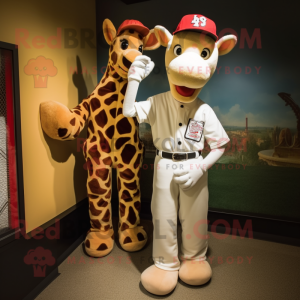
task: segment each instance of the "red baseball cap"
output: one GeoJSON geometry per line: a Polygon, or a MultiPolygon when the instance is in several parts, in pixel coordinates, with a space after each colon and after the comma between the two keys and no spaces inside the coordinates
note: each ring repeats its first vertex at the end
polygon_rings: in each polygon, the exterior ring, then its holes
{"type": "Polygon", "coordinates": [[[204,32],[215,40],[219,39],[218,38],[216,34],[216,26],[214,22],[208,18],[202,15],[196,14],[190,14],[192,15],[187,15],[182,18],[176,29],[173,33],[173,35],[179,32],[184,31],[197,31],[204,32]]]}
{"type": "Polygon", "coordinates": [[[136,20],[125,20],[120,26],[118,29],[117,34],[118,35],[119,35],[121,31],[128,29],[132,29],[136,31],[142,35],[142,37],[146,37],[150,30],[148,29],[150,28],[145,27],[142,23],[136,20]]]}

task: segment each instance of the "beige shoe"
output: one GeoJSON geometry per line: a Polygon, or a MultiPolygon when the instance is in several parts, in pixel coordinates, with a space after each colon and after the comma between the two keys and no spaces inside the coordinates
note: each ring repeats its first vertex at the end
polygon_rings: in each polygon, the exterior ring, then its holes
{"type": "Polygon", "coordinates": [[[179,272],[179,276],[182,281],[190,285],[202,285],[208,282],[212,276],[212,271],[210,266],[208,262],[206,261],[188,260],[186,260],[181,263],[181,266],[179,272]]]}
{"type": "Polygon", "coordinates": [[[145,289],[149,292],[156,295],[164,295],[168,294],[173,291],[177,284],[178,280],[178,272],[177,270],[173,271],[167,271],[159,268],[154,265],[152,265],[143,272],[141,276],[141,282],[145,289]]]}

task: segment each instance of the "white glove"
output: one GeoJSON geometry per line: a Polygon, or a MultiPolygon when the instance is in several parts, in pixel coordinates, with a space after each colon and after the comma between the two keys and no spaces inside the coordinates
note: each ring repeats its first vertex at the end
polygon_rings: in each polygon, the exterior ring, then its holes
{"type": "Polygon", "coordinates": [[[138,82],[140,82],[148,76],[152,71],[155,65],[153,61],[148,57],[144,55],[141,55],[136,57],[130,68],[128,72],[128,81],[134,80],[138,82]]]}
{"type": "Polygon", "coordinates": [[[193,187],[206,171],[224,154],[224,148],[213,149],[205,158],[206,159],[201,160],[200,157],[196,159],[189,159],[185,161],[178,163],[184,166],[181,168],[174,170],[174,180],[183,190],[187,190],[193,187]]]}

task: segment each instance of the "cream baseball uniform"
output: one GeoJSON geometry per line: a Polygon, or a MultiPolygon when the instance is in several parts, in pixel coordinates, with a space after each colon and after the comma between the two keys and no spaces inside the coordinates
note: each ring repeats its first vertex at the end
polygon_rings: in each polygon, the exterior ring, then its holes
{"type": "Polygon", "coordinates": [[[173,180],[174,170],[178,168],[187,167],[197,169],[203,159],[201,155],[196,158],[183,161],[175,161],[161,157],[161,151],[172,152],[190,152],[203,150],[205,138],[212,150],[222,146],[230,140],[211,107],[198,98],[190,103],[181,103],[174,99],[170,91],[164,93],[151,97],[146,101],[134,103],[139,123],[150,123],[154,144],[160,153],[155,157],[152,201],[151,206],[154,226],[153,245],[153,258],[156,266],[165,270],[179,270],[180,264],[178,257],[177,235],[177,214],[178,210],[182,226],[182,238],[181,255],[182,259],[206,260],[207,241],[204,237],[207,233],[208,192],[206,171],[193,187],[185,191],[173,180]]]}

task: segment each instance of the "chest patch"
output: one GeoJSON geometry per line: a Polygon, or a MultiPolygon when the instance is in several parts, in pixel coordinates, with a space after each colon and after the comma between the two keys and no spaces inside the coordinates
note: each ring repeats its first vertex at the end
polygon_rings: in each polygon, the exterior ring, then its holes
{"type": "Polygon", "coordinates": [[[190,118],[188,123],[184,137],[187,139],[195,141],[200,142],[203,132],[204,125],[204,121],[198,121],[191,118],[190,118]]]}

